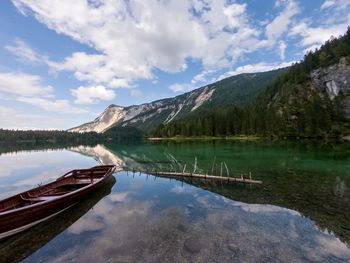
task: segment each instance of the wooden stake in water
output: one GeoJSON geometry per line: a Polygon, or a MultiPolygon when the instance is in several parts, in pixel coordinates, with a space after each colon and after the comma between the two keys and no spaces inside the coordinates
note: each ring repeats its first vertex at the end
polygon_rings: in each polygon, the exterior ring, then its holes
{"type": "Polygon", "coordinates": [[[214,158],[212,166],[211,174],[213,175],[214,171],[214,167],[216,159],[216,156],[214,156],[214,158]]]}
{"type": "Polygon", "coordinates": [[[195,160],[193,174],[194,174],[197,168],[197,157],[195,157],[195,160]]]}
{"type": "Polygon", "coordinates": [[[229,177],[229,170],[225,162],[224,163],[224,164],[226,168],[227,173],[227,177],[229,177]]]}
{"type": "Polygon", "coordinates": [[[220,175],[222,178],[222,175],[223,163],[221,162],[220,175]]]}

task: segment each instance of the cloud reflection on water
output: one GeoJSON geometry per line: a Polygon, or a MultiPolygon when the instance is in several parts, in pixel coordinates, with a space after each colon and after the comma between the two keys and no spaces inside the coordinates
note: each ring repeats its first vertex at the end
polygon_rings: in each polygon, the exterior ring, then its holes
{"type": "Polygon", "coordinates": [[[0,199],[2,199],[15,194],[32,188],[37,186],[40,184],[49,182],[60,176],[70,170],[80,167],[84,168],[96,165],[96,161],[90,158],[80,157],[70,151],[64,150],[60,150],[56,151],[25,151],[13,153],[2,154],[0,158],[0,199]]]}
{"type": "Polygon", "coordinates": [[[36,253],[27,261],[34,262],[39,258],[52,262],[65,262],[71,260],[82,262],[240,262],[343,262],[350,259],[350,250],[338,239],[331,234],[320,231],[312,221],[291,210],[271,205],[259,205],[236,202],[186,184],[185,191],[172,190],[181,188],[180,182],[159,179],[155,182],[147,182],[145,176],[133,178],[123,173],[119,173],[117,179],[120,183],[115,186],[112,193],[97,204],[93,209],[74,224],[66,231],[64,238],[72,239],[74,244],[67,247],[63,245],[58,246],[59,239],[51,244],[51,248],[47,248],[45,253],[36,253]],[[141,182],[142,187],[136,189],[132,187],[135,181],[141,182]],[[158,198],[154,198],[152,192],[157,191],[158,198]]]}
{"type": "MultiPolygon", "coordinates": [[[[62,234],[55,238],[28,258],[26,262],[64,262],[69,261],[96,262],[152,262],[156,261],[189,262],[242,262],[281,262],[346,262],[350,260],[350,249],[331,233],[321,231],[312,220],[304,217],[297,211],[272,205],[252,204],[234,201],[184,183],[184,187],[177,181],[158,178],[147,181],[145,175],[133,177],[122,172],[117,175],[118,181],[111,194],[103,199],[91,210],[77,221],[62,234]]],[[[62,168],[93,165],[96,161],[65,151],[50,154],[40,153],[36,156],[24,153],[12,156],[8,160],[0,158],[9,168],[11,176],[15,176],[18,172],[23,172],[16,179],[12,179],[11,186],[3,183],[0,187],[6,187],[6,194],[41,182],[61,173],[62,168]],[[18,166],[21,161],[24,165],[18,166]]],[[[129,155],[119,157],[103,146],[81,147],[76,151],[92,157],[102,163],[116,163],[121,169],[125,164],[138,163],[129,155]]],[[[341,194],[345,191],[344,185],[341,181],[334,192],[341,194]]]]}

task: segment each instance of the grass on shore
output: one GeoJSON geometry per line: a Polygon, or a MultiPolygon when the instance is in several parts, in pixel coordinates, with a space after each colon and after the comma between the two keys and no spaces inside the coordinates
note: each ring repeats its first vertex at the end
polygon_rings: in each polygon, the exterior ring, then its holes
{"type": "Polygon", "coordinates": [[[171,140],[176,141],[195,140],[256,140],[261,139],[263,138],[258,136],[252,135],[238,135],[234,136],[224,136],[220,137],[216,136],[206,136],[188,137],[184,136],[166,137],[162,137],[164,138],[158,137],[151,137],[147,138],[147,140],[156,141],[162,141],[171,140]]]}

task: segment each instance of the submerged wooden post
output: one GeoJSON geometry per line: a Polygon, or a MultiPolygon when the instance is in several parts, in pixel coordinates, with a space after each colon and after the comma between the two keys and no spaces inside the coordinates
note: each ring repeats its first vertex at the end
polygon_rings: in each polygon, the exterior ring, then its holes
{"type": "Polygon", "coordinates": [[[221,162],[220,175],[221,178],[222,176],[223,163],[221,162]]]}
{"type": "Polygon", "coordinates": [[[197,168],[197,157],[195,157],[195,160],[193,174],[194,174],[197,168]]]}
{"type": "Polygon", "coordinates": [[[216,159],[216,156],[214,156],[214,158],[212,166],[211,174],[213,175],[214,171],[214,167],[216,159]]]}
{"type": "Polygon", "coordinates": [[[226,168],[227,173],[227,177],[229,177],[229,170],[226,164],[226,162],[224,162],[224,164],[226,168]]]}

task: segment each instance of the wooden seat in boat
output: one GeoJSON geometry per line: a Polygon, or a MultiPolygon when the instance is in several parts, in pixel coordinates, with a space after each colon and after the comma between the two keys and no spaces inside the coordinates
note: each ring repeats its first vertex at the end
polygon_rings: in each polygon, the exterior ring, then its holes
{"type": "Polygon", "coordinates": [[[20,195],[21,199],[25,201],[34,202],[41,202],[51,200],[57,198],[57,196],[45,196],[35,197],[31,197],[27,198],[22,195],[20,195]]]}

